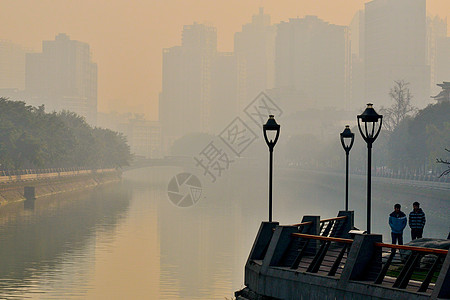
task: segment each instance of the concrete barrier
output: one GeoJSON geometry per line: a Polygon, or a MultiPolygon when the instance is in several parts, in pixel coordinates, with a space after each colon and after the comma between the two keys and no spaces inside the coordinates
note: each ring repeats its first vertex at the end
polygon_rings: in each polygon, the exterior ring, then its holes
{"type": "MultiPolygon", "coordinates": [[[[286,226],[280,226],[276,223],[262,223],[245,268],[245,281],[246,289],[236,292],[236,298],[257,300],[264,299],[387,299],[410,299],[414,300],[429,299],[450,299],[450,255],[444,250],[436,250],[425,248],[415,247],[413,251],[434,252],[443,255],[447,254],[440,270],[439,276],[431,292],[418,292],[409,288],[389,286],[389,280],[384,285],[382,280],[376,284],[374,277],[381,278],[379,274],[384,274],[382,268],[383,263],[382,252],[382,247],[395,247],[388,244],[382,244],[382,236],[377,234],[356,234],[353,240],[349,239],[349,232],[353,226],[353,212],[339,212],[339,216],[348,216],[348,224],[344,224],[345,228],[340,237],[319,236],[317,228],[318,216],[305,216],[301,223],[312,221],[315,225],[310,228],[309,234],[299,232],[299,227],[294,225],[286,226]],[[309,268],[299,267],[298,262],[291,268],[281,263],[288,251],[299,251],[293,246],[296,237],[321,242],[320,248],[314,247],[315,254],[309,256],[308,260],[309,268]],[[336,252],[335,261],[328,274],[324,271],[318,272],[317,265],[325,261],[328,249],[332,249],[336,252]],[[342,268],[341,273],[336,273],[336,268],[342,268]],[[346,259],[342,260],[345,255],[346,259]]],[[[405,270],[414,264],[409,265],[405,262],[405,270]]],[[[411,278],[410,274],[405,277],[408,282],[411,278]]],[[[387,269],[388,265],[385,261],[383,269],[387,269]]],[[[396,282],[403,279],[399,274],[396,282]]],[[[428,274],[434,274],[434,270],[430,270],[428,274]]],[[[309,247],[307,242],[303,248],[309,247]]]]}

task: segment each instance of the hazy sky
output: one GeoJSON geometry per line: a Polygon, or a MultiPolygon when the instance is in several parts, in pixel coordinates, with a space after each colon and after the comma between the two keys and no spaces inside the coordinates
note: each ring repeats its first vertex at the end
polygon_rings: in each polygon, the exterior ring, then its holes
{"type": "MultiPolygon", "coordinates": [[[[150,119],[157,119],[158,97],[161,87],[162,49],[180,44],[182,26],[196,22],[213,24],[218,30],[218,46],[220,51],[233,51],[233,34],[241,29],[242,25],[251,21],[252,15],[257,13],[260,6],[264,7],[266,13],[271,15],[273,23],[307,15],[315,15],[328,22],[340,25],[348,25],[356,10],[363,9],[365,0],[135,0],[0,0],[0,39],[5,39],[40,52],[42,40],[53,40],[57,33],[67,33],[71,39],[89,43],[93,54],[93,61],[98,64],[98,91],[99,111],[108,112],[112,110],[145,113],[150,119]]],[[[437,14],[450,20],[450,0],[427,0],[427,10],[432,16],[437,14]]]]}

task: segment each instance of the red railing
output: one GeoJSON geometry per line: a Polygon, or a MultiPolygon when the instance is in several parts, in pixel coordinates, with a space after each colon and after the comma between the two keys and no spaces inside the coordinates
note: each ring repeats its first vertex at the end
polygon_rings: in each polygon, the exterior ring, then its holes
{"type": "Polygon", "coordinates": [[[414,290],[418,292],[431,293],[434,288],[434,283],[436,281],[445,258],[449,250],[441,249],[379,243],[374,244],[376,249],[375,256],[369,269],[369,278],[373,280],[375,284],[389,285],[394,288],[414,290]]]}

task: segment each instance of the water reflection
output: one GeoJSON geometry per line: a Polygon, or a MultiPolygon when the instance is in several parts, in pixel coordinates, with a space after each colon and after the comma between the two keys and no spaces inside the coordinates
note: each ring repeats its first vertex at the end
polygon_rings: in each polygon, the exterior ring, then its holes
{"type": "MultiPolygon", "coordinates": [[[[167,190],[170,178],[185,170],[159,167],[126,172],[122,183],[83,193],[35,200],[35,210],[24,210],[22,203],[5,206],[0,211],[0,298],[87,299],[216,299],[233,298],[233,291],[242,287],[244,265],[261,220],[268,220],[267,170],[264,165],[260,168],[236,168],[214,184],[207,182],[202,176],[203,196],[195,206],[182,208],[174,206],[168,199],[167,190]]],[[[331,174],[284,169],[275,169],[273,218],[283,224],[297,223],[303,215],[320,215],[324,218],[334,217],[344,205],[345,174],[331,174]]],[[[437,237],[447,236],[448,216],[450,202],[446,193],[418,190],[374,182],[373,191],[374,232],[388,233],[387,217],[394,202],[401,202],[406,212],[413,201],[420,201],[427,214],[426,235],[437,237]]],[[[357,226],[363,227],[365,223],[365,177],[352,177],[350,181],[350,208],[355,210],[357,226]]]]}
{"type": "Polygon", "coordinates": [[[0,211],[0,297],[15,298],[23,298],[29,293],[43,293],[47,290],[53,290],[56,283],[69,279],[77,284],[76,295],[84,294],[83,287],[88,285],[80,270],[87,270],[92,263],[88,258],[95,246],[95,234],[99,231],[112,232],[128,207],[131,194],[126,190],[109,187],[83,193],[59,195],[55,197],[35,200],[34,209],[30,209],[28,201],[25,206],[26,210],[21,209],[22,203],[9,205],[0,211]]]}

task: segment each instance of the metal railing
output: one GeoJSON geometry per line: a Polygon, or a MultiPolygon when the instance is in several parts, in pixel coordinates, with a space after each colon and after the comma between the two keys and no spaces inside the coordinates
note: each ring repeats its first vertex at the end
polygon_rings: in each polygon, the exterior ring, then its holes
{"type": "MultiPolygon", "coordinates": [[[[346,220],[348,216],[342,216],[321,220],[320,221],[320,231],[319,229],[320,236],[332,237],[336,237],[342,234],[343,227],[346,220]]],[[[309,221],[307,222],[298,223],[289,225],[289,226],[293,226],[298,227],[299,233],[305,233],[309,227],[314,222],[309,221]]],[[[272,230],[275,231],[275,228],[272,230]]]]}
{"type": "Polygon", "coordinates": [[[343,233],[342,232],[344,223],[346,220],[347,216],[340,216],[342,217],[337,217],[328,219],[320,220],[320,231],[319,231],[321,236],[332,237],[336,237],[343,233]]]}
{"type": "Polygon", "coordinates": [[[296,270],[304,271],[312,273],[316,273],[329,276],[338,276],[341,274],[346,262],[349,248],[354,240],[340,238],[312,235],[297,233],[292,233],[292,239],[297,240],[299,245],[295,259],[291,263],[290,268],[296,270]]]}
{"type": "Polygon", "coordinates": [[[108,169],[94,169],[72,168],[52,168],[50,169],[31,169],[10,171],[8,170],[0,171],[0,183],[4,183],[22,181],[35,180],[47,178],[52,178],[81,175],[88,174],[113,172],[117,169],[112,168],[108,169]]]}
{"type": "Polygon", "coordinates": [[[449,250],[388,244],[382,243],[375,243],[375,258],[369,266],[367,275],[369,280],[373,280],[375,284],[386,285],[396,288],[409,290],[426,293],[431,293],[440,271],[444,260],[449,250]]]}

